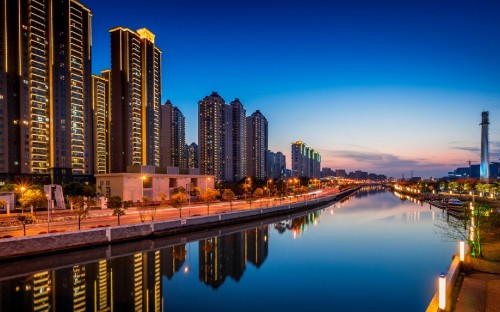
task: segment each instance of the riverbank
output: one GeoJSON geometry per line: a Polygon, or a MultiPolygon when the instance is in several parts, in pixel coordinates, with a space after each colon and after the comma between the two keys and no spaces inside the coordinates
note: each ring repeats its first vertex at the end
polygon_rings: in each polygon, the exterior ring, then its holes
{"type": "Polygon", "coordinates": [[[107,227],[59,233],[50,233],[44,235],[8,238],[0,240],[0,260],[9,259],[66,250],[82,248],[89,246],[112,244],[118,242],[141,239],[149,237],[162,236],[199,231],[218,227],[261,219],[316,208],[330,204],[349,196],[361,188],[361,186],[330,196],[301,202],[285,204],[250,210],[225,213],[203,216],[199,216],[147,223],[107,227]]]}

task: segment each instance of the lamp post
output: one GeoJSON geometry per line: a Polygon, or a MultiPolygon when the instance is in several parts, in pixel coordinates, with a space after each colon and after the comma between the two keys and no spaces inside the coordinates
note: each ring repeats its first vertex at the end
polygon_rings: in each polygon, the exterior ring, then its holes
{"type": "Polygon", "coordinates": [[[48,194],[46,195],[47,199],[47,226],[48,228],[47,233],[50,233],[50,210],[51,202],[50,195],[48,194]]]}
{"type": "Polygon", "coordinates": [[[143,197],[144,199],[144,182],[145,182],[147,178],[144,174],[143,176],[141,176],[142,185],[141,192],[141,201],[144,202],[143,197]]]}
{"type": "Polygon", "coordinates": [[[270,180],[267,180],[266,184],[268,193],[268,200],[270,198],[270,194],[269,183],[271,182],[272,184],[272,179],[268,179],[270,180]]]}
{"type": "MultiPolygon", "coordinates": [[[[21,188],[20,186],[21,196],[22,197],[24,192],[26,189],[26,187],[22,186],[21,188]]],[[[21,204],[22,216],[24,213],[24,208],[21,204]]]]}
{"type": "Polygon", "coordinates": [[[186,183],[186,188],[188,200],[188,215],[190,218],[190,195],[191,197],[190,188],[190,184],[192,183],[188,183],[187,185],[186,183]]]}
{"type": "Polygon", "coordinates": [[[205,190],[207,190],[208,186],[208,180],[209,182],[211,178],[209,177],[207,177],[206,181],[205,190]]]}

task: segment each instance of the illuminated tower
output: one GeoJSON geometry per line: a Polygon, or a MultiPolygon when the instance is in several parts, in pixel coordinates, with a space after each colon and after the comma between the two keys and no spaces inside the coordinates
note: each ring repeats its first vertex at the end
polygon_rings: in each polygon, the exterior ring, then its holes
{"type": "Polygon", "coordinates": [[[120,26],[110,30],[111,38],[111,135],[110,150],[111,172],[126,172],[127,166],[136,165],[145,165],[160,166],[160,122],[161,78],[161,51],[154,43],[155,35],[145,28],[134,31],[120,26]]]}
{"type": "Polygon", "coordinates": [[[92,175],[94,170],[93,159],[93,147],[91,93],[91,33],[92,15],[89,9],[76,0],[22,0],[16,1],[2,0],[0,12],[2,23],[0,34],[0,126],[0,145],[3,150],[0,154],[0,173],[17,174],[52,174],[54,182],[60,183],[64,175],[92,175]]]}
{"type": "Polygon", "coordinates": [[[482,128],[481,135],[481,153],[480,174],[480,178],[484,181],[488,181],[489,177],[489,142],[488,144],[489,138],[488,128],[489,122],[489,112],[483,110],[482,115],[482,123],[480,124],[482,128]]]}

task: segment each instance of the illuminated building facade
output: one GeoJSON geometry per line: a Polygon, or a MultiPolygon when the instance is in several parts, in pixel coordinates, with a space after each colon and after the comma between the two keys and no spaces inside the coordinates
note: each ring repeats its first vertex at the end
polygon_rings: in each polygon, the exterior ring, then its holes
{"type": "Polygon", "coordinates": [[[121,27],[117,27],[110,30],[111,38],[111,134],[111,153],[110,157],[112,173],[126,172],[127,166],[142,165],[160,166],[160,128],[161,72],[161,51],[154,43],[155,35],[145,28],[135,31],[121,27]]]}
{"type": "Polygon", "coordinates": [[[0,172],[12,175],[26,174],[51,175],[53,182],[61,182],[74,175],[89,176],[93,174],[93,127],[91,98],[91,33],[92,15],[90,10],[76,0],[25,0],[15,1],[3,0],[0,7],[2,22],[0,33],[0,172]]]}
{"type": "Polygon", "coordinates": [[[481,133],[481,152],[480,175],[480,179],[483,181],[488,181],[490,177],[489,170],[489,129],[488,131],[489,123],[489,112],[485,111],[482,112],[481,133]]]}
{"type": "Polygon", "coordinates": [[[267,162],[266,158],[268,149],[268,122],[264,115],[258,110],[246,118],[246,129],[247,133],[246,137],[247,141],[247,174],[252,177],[259,179],[265,179],[267,172],[266,168],[267,166],[267,162]]]}
{"type": "Polygon", "coordinates": [[[199,145],[198,149],[200,174],[205,175],[215,175],[216,180],[230,181],[233,179],[232,138],[231,132],[232,118],[230,106],[225,104],[224,99],[214,91],[210,96],[207,96],[198,103],[198,135],[199,145]]]}
{"type": "Polygon", "coordinates": [[[320,178],[321,176],[321,157],[319,153],[315,150],[309,147],[304,143],[300,141],[295,141],[297,142],[292,143],[291,150],[291,155],[292,177],[297,177],[320,178]]]}
{"type": "Polygon", "coordinates": [[[108,70],[102,71],[102,76],[92,75],[92,102],[94,122],[94,153],[95,173],[110,173],[110,161],[109,157],[110,151],[110,112],[110,71],[108,70]]]}

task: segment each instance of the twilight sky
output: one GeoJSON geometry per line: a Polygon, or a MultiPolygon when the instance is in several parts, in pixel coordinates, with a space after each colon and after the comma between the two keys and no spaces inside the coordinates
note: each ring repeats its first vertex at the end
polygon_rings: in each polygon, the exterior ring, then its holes
{"type": "Polygon", "coordinates": [[[353,170],[358,169],[400,177],[403,172],[407,178],[412,170],[415,176],[440,177],[458,166],[467,166],[466,160],[479,161],[481,111],[490,110],[490,145],[492,161],[500,159],[500,2],[493,0],[444,1],[434,0],[353,0],[337,1],[211,0],[81,0],[93,11],[93,73],[110,67],[109,28],[123,26],[135,29],[146,27],[156,34],[156,44],[163,51],[162,100],[170,99],[186,116],[186,143],[197,142],[197,101],[216,90],[228,103],[237,96],[247,109],[247,116],[259,108],[269,121],[269,149],[285,153],[289,167],[290,142],[300,140],[321,152],[323,166],[353,170]]]}

